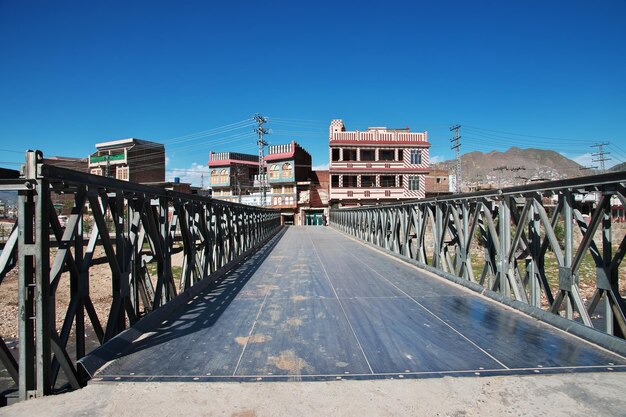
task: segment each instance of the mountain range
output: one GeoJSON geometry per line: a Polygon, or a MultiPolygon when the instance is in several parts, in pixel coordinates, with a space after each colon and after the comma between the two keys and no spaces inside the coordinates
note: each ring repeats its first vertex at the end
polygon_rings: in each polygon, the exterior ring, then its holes
{"type": "MultiPolygon", "coordinates": [[[[513,147],[504,152],[494,151],[486,153],[475,151],[461,155],[462,177],[464,187],[475,188],[503,187],[526,184],[536,181],[555,180],[590,175],[596,173],[565,157],[559,153],[551,150],[513,147]]],[[[454,171],[456,160],[450,160],[432,164],[432,168],[445,170],[454,171]]]]}

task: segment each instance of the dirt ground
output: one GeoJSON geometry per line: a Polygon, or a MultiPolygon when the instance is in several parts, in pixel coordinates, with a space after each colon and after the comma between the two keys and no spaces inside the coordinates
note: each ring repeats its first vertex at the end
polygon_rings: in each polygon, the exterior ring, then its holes
{"type": "MultiPolygon", "coordinates": [[[[94,259],[99,261],[90,267],[90,284],[89,293],[103,328],[108,317],[112,299],[111,276],[111,271],[102,247],[98,247],[94,254],[94,259]]],[[[17,337],[18,330],[17,325],[18,299],[18,271],[16,267],[6,275],[0,286],[0,334],[3,338],[11,340],[17,337]]],[[[63,273],[56,295],[56,322],[57,330],[61,328],[69,301],[70,290],[69,273],[63,273]]],[[[182,266],[183,253],[177,251],[172,257],[172,266],[182,266]]],[[[51,257],[52,262],[57,251],[52,250],[51,257]]],[[[90,324],[87,318],[87,329],[90,329],[90,324]]]]}
{"type": "Polygon", "coordinates": [[[91,383],[84,389],[61,395],[31,400],[0,409],[0,416],[23,417],[45,416],[54,417],[90,416],[94,417],[187,416],[261,417],[268,416],[325,416],[452,416],[456,417],[533,416],[569,417],[584,416],[624,416],[626,401],[622,391],[626,385],[626,372],[610,373],[562,374],[555,375],[479,377],[390,380],[309,382],[217,383],[182,382],[160,383],[149,382],[131,383],[91,383]]]}

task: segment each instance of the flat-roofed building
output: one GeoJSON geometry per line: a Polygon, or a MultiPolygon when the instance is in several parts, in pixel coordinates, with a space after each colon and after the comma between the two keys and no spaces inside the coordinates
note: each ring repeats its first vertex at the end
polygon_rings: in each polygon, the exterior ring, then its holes
{"type": "Polygon", "coordinates": [[[91,174],[104,176],[137,183],[165,182],[165,149],[164,144],[132,138],[106,142],[96,144],[96,152],[89,156],[88,167],[91,174]]]}
{"type": "Polygon", "coordinates": [[[220,199],[235,202],[242,202],[246,203],[247,197],[242,196],[248,196],[254,193],[254,178],[258,174],[259,164],[257,155],[253,155],[235,152],[210,152],[208,165],[210,169],[209,172],[209,184],[212,190],[212,197],[220,199]]]}
{"type": "Polygon", "coordinates": [[[337,207],[381,204],[425,197],[425,178],[429,171],[429,145],[427,132],[410,132],[410,128],[392,129],[381,127],[371,127],[364,131],[347,131],[342,120],[336,119],[331,122],[329,130],[330,188],[330,205],[337,207]]]}
{"type": "MultiPolygon", "coordinates": [[[[281,209],[281,221],[284,223],[298,225],[303,224],[298,207],[304,205],[308,207],[310,199],[307,195],[310,191],[312,159],[310,154],[296,142],[292,142],[285,144],[269,146],[267,155],[265,156],[268,191],[266,197],[266,206],[281,209]]],[[[258,188],[258,174],[255,179],[256,184],[258,188]]]]}

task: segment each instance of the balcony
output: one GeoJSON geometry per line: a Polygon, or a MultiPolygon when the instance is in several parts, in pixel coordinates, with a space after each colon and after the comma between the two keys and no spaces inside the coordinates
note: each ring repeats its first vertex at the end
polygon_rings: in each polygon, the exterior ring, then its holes
{"type": "Polygon", "coordinates": [[[396,187],[392,188],[372,187],[334,187],[330,189],[330,199],[337,200],[350,198],[351,199],[380,199],[407,198],[409,197],[404,195],[404,189],[396,187]]]}

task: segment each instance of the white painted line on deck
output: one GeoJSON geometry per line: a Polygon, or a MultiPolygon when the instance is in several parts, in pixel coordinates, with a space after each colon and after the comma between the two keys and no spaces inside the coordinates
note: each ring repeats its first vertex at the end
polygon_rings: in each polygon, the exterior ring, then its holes
{"type": "Polygon", "coordinates": [[[357,257],[349,250],[344,246],[339,243],[346,253],[361,262],[360,263],[368,268],[403,294],[425,310],[430,314],[464,339],[479,350],[506,369],[511,369],[466,336],[418,301],[413,297],[400,288],[387,278],[381,274],[368,264],[363,261],[363,259],[357,257]]]}

